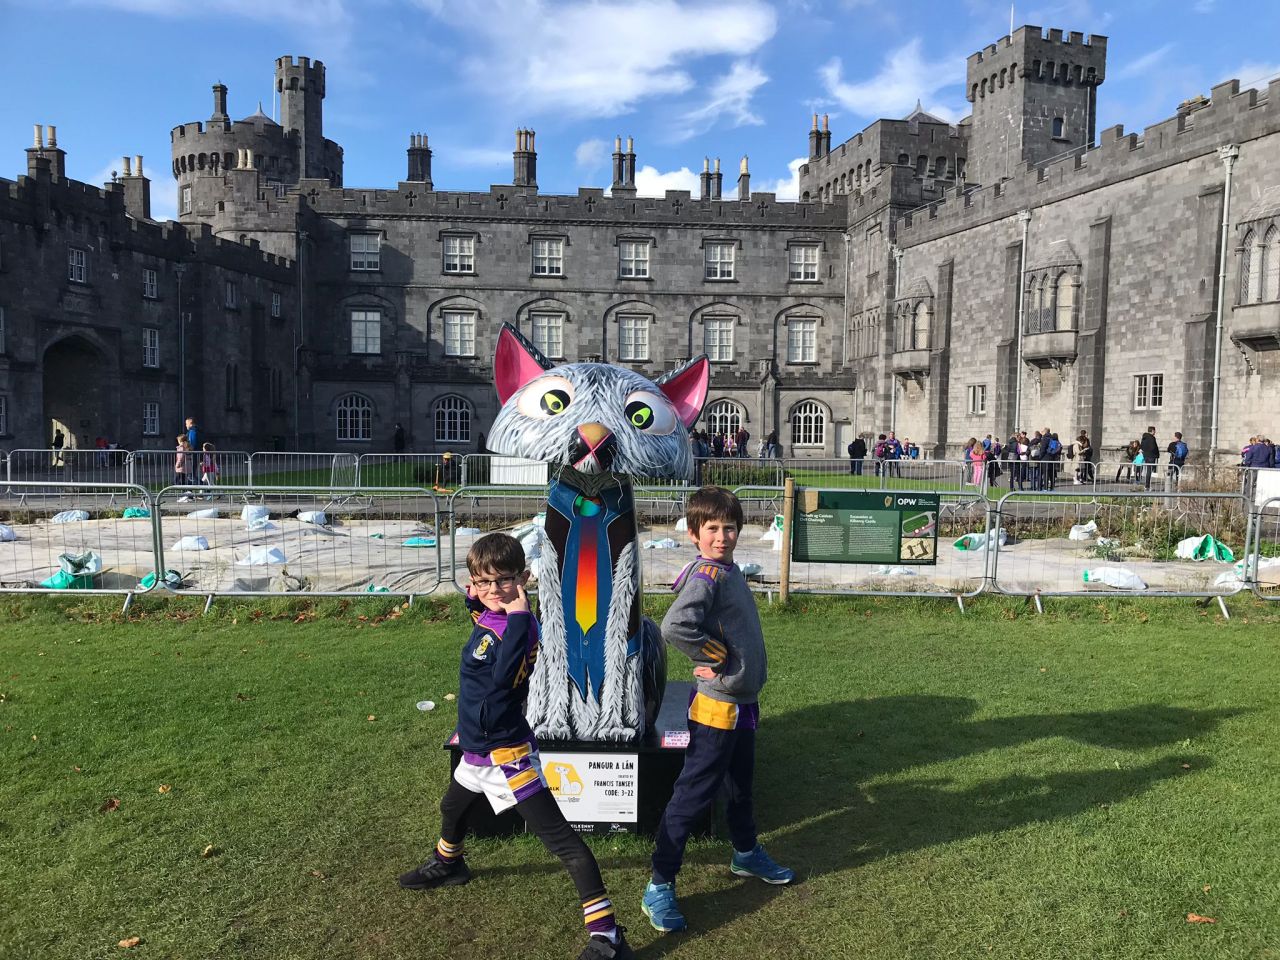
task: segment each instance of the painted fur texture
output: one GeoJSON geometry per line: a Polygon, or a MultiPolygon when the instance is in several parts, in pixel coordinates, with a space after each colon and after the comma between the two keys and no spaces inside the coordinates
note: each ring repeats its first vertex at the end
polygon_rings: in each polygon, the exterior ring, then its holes
{"type": "Polygon", "coordinates": [[[488,440],[495,453],[547,461],[552,467],[544,545],[536,566],[543,647],[531,680],[526,713],[538,737],[555,740],[630,741],[640,737],[656,716],[665,683],[665,650],[657,626],[640,615],[641,577],[631,477],[688,479],[694,471],[687,430],[700,414],[707,393],[708,365],[702,356],[655,382],[628,370],[606,364],[576,363],[553,366],[510,325],[500,333],[494,379],[503,405],[488,440]]]}

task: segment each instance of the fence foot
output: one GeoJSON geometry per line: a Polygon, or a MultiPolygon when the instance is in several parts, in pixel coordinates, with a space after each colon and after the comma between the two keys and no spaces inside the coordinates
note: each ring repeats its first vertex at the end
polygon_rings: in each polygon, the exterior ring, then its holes
{"type": "Polygon", "coordinates": [[[207,615],[215,599],[215,595],[211,594],[207,596],[203,611],[203,615],[207,615]]]}
{"type": "Polygon", "coordinates": [[[128,612],[134,598],[134,593],[128,593],[125,598],[121,613],[124,615],[128,612]]]}
{"type": "Polygon", "coordinates": [[[1230,616],[1224,598],[1220,595],[1216,598],[1224,619],[1230,620],[1230,616]]]}
{"type": "Polygon", "coordinates": [[[1036,593],[1033,597],[1034,603],[1038,614],[1042,616],[1044,612],[1040,594],[1036,593]]]}
{"type": "Polygon", "coordinates": [[[766,591],[767,601],[768,604],[771,605],[773,604],[773,591],[771,590],[766,591]]]}
{"type": "Polygon", "coordinates": [[[412,607],[414,603],[415,597],[413,594],[410,594],[407,601],[409,606],[412,607]]]}
{"type": "Polygon", "coordinates": [[[965,614],[964,598],[957,594],[955,598],[958,605],[961,614],[965,614]]]}

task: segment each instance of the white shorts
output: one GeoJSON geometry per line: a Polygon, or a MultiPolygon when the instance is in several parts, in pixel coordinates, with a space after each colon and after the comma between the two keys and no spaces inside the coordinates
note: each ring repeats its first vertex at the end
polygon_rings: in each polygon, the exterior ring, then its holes
{"type": "MultiPolygon", "coordinates": [[[[468,790],[485,795],[495,813],[502,813],[538,791],[547,787],[538,752],[534,750],[526,753],[519,749],[520,756],[512,758],[511,762],[488,765],[476,765],[463,760],[459,762],[453,773],[453,779],[468,790]]],[[[494,751],[495,758],[505,751],[494,751]]]]}

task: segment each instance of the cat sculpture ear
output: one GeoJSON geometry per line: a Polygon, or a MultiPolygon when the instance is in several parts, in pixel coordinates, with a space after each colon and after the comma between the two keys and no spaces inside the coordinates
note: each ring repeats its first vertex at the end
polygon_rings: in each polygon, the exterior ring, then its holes
{"type": "Polygon", "coordinates": [[[509,323],[504,323],[499,334],[494,362],[494,379],[499,398],[503,404],[522,387],[553,366],[530,341],[509,323]]]}
{"type": "Polygon", "coordinates": [[[705,355],[700,355],[681,367],[664,375],[655,382],[675,408],[677,415],[687,428],[691,428],[700,416],[707,397],[709,386],[709,361],[705,355]]]}

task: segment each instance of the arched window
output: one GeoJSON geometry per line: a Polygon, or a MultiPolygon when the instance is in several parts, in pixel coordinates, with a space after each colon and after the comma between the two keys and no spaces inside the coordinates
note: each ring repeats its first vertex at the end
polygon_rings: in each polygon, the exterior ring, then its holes
{"type": "Polygon", "coordinates": [[[928,307],[924,302],[920,302],[915,309],[912,321],[911,349],[928,349],[930,345],[929,314],[928,307]]]}
{"type": "Polygon", "coordinates": [[[1273,300],[1280,299],[1280,229],[1273,225],[1267,232],[1262,244],[1263,250],[1263,266],[1259,300],[1273,300]]]}
{"type": "Polygon", "coordinates": [[[1064,137],[1064,132],[1065,120],[1061,117],[1054,117],[1052,123],[1052,137],[1060,139],[1064,137]]]}
{"type": "Polygon", "coordinates": [[[453,394],[439,399],[435,405],[434,418],[436,443],[441,444],[471,443],[471,405],[463,398],[453,394]]]}
{"type": "Polygon", "coordinates": [[[368,399],[357,394],[346,394],[339,399],[336,409],[336,438],[338,442],[367,441],[372,440],[372,427],[373,405],[368,399]]]}
{"type": "Polygon", "coordinates": [[[1266,244],[1259,241],[1251,234],[1248,250],[1250,262],[1249,266],[1250,280],[1248,291],[1247,302],[1253,302],[1262,300],[1264,277],[1267,267],[1266,244]]]}
{"type": "Polygon", "coordinates": [[[1251,230],[1245,237],[1242,248],[1240,275],[1239,300],[1242,304],[1251,301],[1250,293],[1253,263],[1256,241],[1255,234],[1251,230]]]}
{"type": "Polygon", "coordinates": [[[728,438],[733,437],[741,428],[744,419],[741,407],[732,401],[721,399],[708,405],[704,419],[707,432],[713,436],[719,435],[728,438]]]}
{"type": "Polygon", "coordinates": [[[792,444],[797,447],[821,447],[825,445],[825,411],[817,401],[808,400],[800,403],[792,410],[792,444]]]}
{"type": "Polygon", "coordinates": [[[943,156],[940,156],[935,159],[934,176],[941,179],[945,177],[947,163],[947,159],[943,156]]]}
{"type": "Polygon", "coordinates": [[[1059,274],[1056,283],[1056,329],[1060,331],[1074,330],[1076,326],[1075,313],[1075,285],[1071,276],[1065,271],[1059,274]]]}

